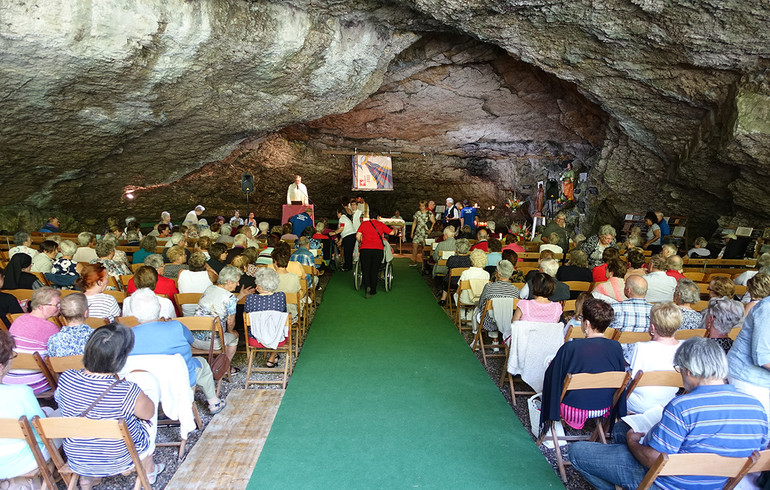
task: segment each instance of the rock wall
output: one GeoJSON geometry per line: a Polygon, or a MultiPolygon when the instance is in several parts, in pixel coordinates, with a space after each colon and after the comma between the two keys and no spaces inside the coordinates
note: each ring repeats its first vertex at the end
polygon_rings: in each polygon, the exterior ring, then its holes
{"type": "Polygon", "coordinates": [[[426,158],[393,160],[403,168],[403,190],[384,196],[382,205],[410,209],[421,195],[498,199],[557,171],[566,159],[589,171],[589,183],[600,191],[585,203],[590,222],[616,222],[623,213],[651,208],[693,217],[693,232],[706,232],[717,223],[770,225],[767,193],[770,123],[768,4],[735,1],[625,0],[559,2],[504,0],[300,1],[282,2],[234,0],[117,2],[0,0],[0,114],[5,122],[0,130],[0,228],[20,225],[4,218],[25,209],[37,217],[53,211],[80,221],[126,212],[150,218],[167,208],[179,217],[200,200],[213,212],[224,213],[244,201],[237,188],[242,169],[251,169],[259,175],[256,209],[272,216],[295,169],[323,190],[317,204],[329,213],[337,197],[348,193],[349,159],[323,153],[336,148],[425,152],[426,158]],[[132,203],[121,198],[127,188],[139,188],[132,203]]]}

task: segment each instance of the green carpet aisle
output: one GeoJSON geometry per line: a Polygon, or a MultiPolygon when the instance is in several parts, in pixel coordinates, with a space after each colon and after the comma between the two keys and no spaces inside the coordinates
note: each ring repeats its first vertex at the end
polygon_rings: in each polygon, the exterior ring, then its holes
{"type": "Polygon", "coordinates": [[[251,479],[248,489],[271,487],[355,489],[362,488],[564,488],[486,372],[439,306],[415,268],[409,268],[407,259],[396,259],[394,286],[390,293],[381,288],[369,301],[353,288],[351,273],[336,273],[328,286],[267,441],[251,479]]]}

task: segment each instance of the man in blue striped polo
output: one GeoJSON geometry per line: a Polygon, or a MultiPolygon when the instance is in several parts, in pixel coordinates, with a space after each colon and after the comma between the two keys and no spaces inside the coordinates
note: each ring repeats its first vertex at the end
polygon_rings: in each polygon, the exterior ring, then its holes
{"type": "MultiPolygon", "coordinates": [[[[705,338],[690,338],[681,345],[674,357],[675,369],[681,373],[686,393],[670,401],[663,411],[662,418],[646,435],[635,432],[624,422],[617,423],[614,433],[615,444],[605,445],[600,443],[576,442],[569,448],[569,457],[574,467],[596,488],[612,490],[617,485],[627,488],[636,488],[649,468],[661,453],[671,454],[708,452],[731,457],[748,457],[756,450],[764,449],[768,444],[768,421],[762,404],[755,398],[739,392],[732,386],[724,382],[728,372],[726,356],[717,343],[705,338]]],[[[670,489],[721,488],[727,478],[700,476],[666,476],[655,479],[656,488],[670,489]]]]}

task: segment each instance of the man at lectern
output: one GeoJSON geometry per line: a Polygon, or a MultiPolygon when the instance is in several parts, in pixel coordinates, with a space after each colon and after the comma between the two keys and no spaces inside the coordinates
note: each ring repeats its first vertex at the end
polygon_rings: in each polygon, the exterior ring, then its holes
{"type": "Polygon", "coordinates": [[[288,188],[287,195],[287,204],[301,204],[308,205],[308,195],[306,186],[302,183],[302,179],[300,175],[295,175],[295,182],[291,184],[288,188]]]}

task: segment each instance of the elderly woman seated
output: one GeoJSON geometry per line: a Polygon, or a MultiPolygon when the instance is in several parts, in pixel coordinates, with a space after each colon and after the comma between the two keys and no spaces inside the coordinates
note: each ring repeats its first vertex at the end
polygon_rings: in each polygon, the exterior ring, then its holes
{"type": "Polygon", "coordinates": [[[102,264],[96,263],[85,266],[82,271],[81,275],[75,283],[78,288],[84,292],[89,304],[89,310],[90,316],[97,318],[108,318],[111,322],[117,317],[121,315],[121,310],[116,300],[113,296],[104,293],[109,283],[109,276],[105,267],[102,264]]]}
{"type": "MultiPolygon", "coordinates": [[[[0,405],[0,418],[7,419],[17,419],[25,415],[29,420],[36,416],[43,418],[46,416],[38,403],[32,390],[27,386],[6,384],[4,379],[12,367],[15,343],[10,334],[4,330],[0,330],[0,397],[3,401],[0,405]]],[[[3,438],[0,442],[0,477],[2,488],[40,488],[40,483],[26,475],[34,473],[38,466],[31,450],[24,440],[3,438]],[[2,486],[10,483],[9,487],[2,486]]],[[[38,447],[46,460],[51,459],[42,442],[38,442],[38,447]]]]}
{"type": "Polygon", "coordinates": [[[94,260],[99,259],[94,248],[97,242],[94,234],[90,232],[82,232],[77,235],[78,248],[73,257],[73,261],[78,262],[86,262],[90,263],[94,260]]]}
{"type": "MultiPolygon", "coordinates": [[[[236,351],[239,337],[235,331],[235,318],[238,300],[254,292],[254,288],[241,288],[236,297],[233,293],[237,288],[242,271],[232,266],[225,266],[221,271],[216,285],[209,286],[202,295],[194,316],[205,316],[218,317],[224,330],[224,341],[225,347],[224,351],[231,361],[236,351]]],[[[193,347],[197,349],[210,349],[211,332],[195,332],[193,347]]],[[[221,349],[220,339],[215,339],[214,348],[221,349]]]]}
{"type": "Polygon", "coordinates": [[[460,281],[469,281],[471,289],[463,290],[459,299],[456,292],[454,296],[456,304],[462,303],[467,304],[475,304],[482,291],[484,286],[489,282],[490,277],[489,273],[484,268],[486,264],[486,253],[480,249],[471,251],[470,255],[471,267],[460,274],[460,281]]]}
{"type": "Polygon", "coordinates": [[[702,319],[702,315],[693,309],[692,305],[700,301],[700,294],[698,286],[691,279],[685,278],[678,281],[674,291],[673,297],[674,303],[680,307],[682,320],[681,329],[692,329],[701,328],[702,319]]]}
{"type": "Polygon", "coordinates": [[[145,236],[140,243],[140,249],[133,254],[132,259],[132,264],[137,264],[144,263],[144,261],[147,256],[155,253],[155,250],[158,245],[157,239],[153,236],[145,236]]]}
{"type": "Polygon", "coordinates": [[[113,242],[109,240],[101,240],[96,245],[96,254],[98,258],[96,260],[92,260],[91,263],[100,263],[105,267],[109,275],[116,278],[122,275],[130,275],[131,271],[124,263],[114,260],[116,250],[113,242]]]}
{"type": "Polygon", "coordinates": [[[217,279],[217,275],[211,268],[207,267],[205,255],[201,252],[194,252],[191,256],[189,262],[189,270],[181,270],[179,274],[178,283],[178,288],[180,293],[203,293],[217,279]]]}
{"type": "Polygon", "coordinates": [[[447,266],[447,273],[444,278],[442,294],[438,304],[445,305],[447,298],[447,289],[456,289],[459,282],[459,276],[452,278],[450,283],[450,277],[453,268],[468,268],[472,266],[469,254],[470,246],[470,242],[464,238],[459,239],[455,240],[455,254],[447,259],[446,268],[447,266]]]}
{"type": "Polygon", "coordinates": [[[749,295],[751,301],[745,304],[745,315],[748,315],[750,311],[756,304],[760,300],[770,295],[770,275],[764,272],[760,272],[747,280],[747,292],[749,295]]]}
{"type": "MultiPolygon", "coordinates": [[[[277,274],[279,282],[274,290],[284,293],[300,293],[301,289],[300,278],[295,274],[289,272],[288,267],[290,263],[289,259],[291,255],[291,251],[287,243],[281,243],[273,250],[272,254],[273,263],[272,268],[277,274]]],[[[297,320],[298,314],[297,305],[293,303],[288,305],[288,311],[292,316],[292,320],[297,320]]]]}
{"type": "MultiPolygon", "coordinates": [[[[152,419],[156,412],[155,405],[136,384],[123,380],[116,380],[115,376],[123,367],[134,345],[134,334],[128,327],[112,323],[94,331],[85,348],[83,359],[84,370],[67,370],[60,375],[55,398],[64,417],[77,417],[86,416],[91,419],[124,419],[131,437],[151,483],[155,482],[156,477],[166,467],[162,464],[155,464],[153,460],[155,441],[150,435],[149,426],[145,421],[152,419]]],[[[74,472],[81,476],[80,485],[81,489],[97,485],[103,477],[120,474],[133,468],[133,461],[127,448],[122,444],[107,444],[102,439],[64,439],[63,446],[69,465],[74,472]]]]}
{"type": "Polygon", "coordinates": [[[711,279],[708,287],[709,299],[725,297],[733,300],[735,293],[735,287],[732,279],[722,276],[718,276],[711,279]]]}
{"type": "Polygon", "coordinates": [[[628,279],[629,276],[634,275],[646,275],[648,271],[644,270],[645,256],[644,250],[638,247],[630,249],[627,253],[627,271],[624,279],[628,279]]]}
{"type": "Polygon", "coordinates": [[[181,246],[176,245],[169,248],[166,253],[167,260],[170,262],[165,265],[163,276],[170,279],[177,279],[180,271],[189,269],[189,266],[186,264],[187,258],[186,250],[181,246]]]}
{"type": "Polygon", "coordinates": [[[719,344],[726,353],[730,350],[734,342],[729,336],[732,329],[741,326],[744,315],[743,304],[735,300],[723,298],[710,299],[708,306],[703,315],[708,338],[712,339],[719,344]]]}
{"type": "Polygon", "coordinates": [[[688,257],[695,259],[703,259],[711,257],[711,251],[707,249],[708,241],[703,237],[699,237],[695,239],[693,248],[688,251],[688,257]]]}
{"type": "Polygon", "coordinates": [[[59,251],[59,244],[52,240],[46,240],[41,243],[41,248],[39,253],[33,257],[32,262],[31,272],[48,273],[52,272],[53,262],[59,251]]]}
{"type": "Polygon", "coordinates": [[[60,357],[76,355],[82,355],[86,344],[94,330],[85,322],[88,315],[88,303],[84,294],[79,292],[69,294],[61,300],[59,314],[65,319],[65,324],[58,333],[53,334],[48,340],[47,349],[49,357],[60,357]]]}
{"type": "Polygon", "coordinates": [[[608,248],[618,248],[615,238],[617,233],[615,229],[609,225],[603,225],[599,230],[598,234],[590,237],[581,243],[580,247],[586,254],[590,267],[596,267],[602,265],[603,261],[603,253],[608,248]]]}
{"type": "MultiPolygon", "coordinates": [[[[513,264],[507,260],[502,260],[497,264],[496,271],[496,281],[492,282],[486,284],[479,298],[478,304],[474,313],[475,325],[481,321],[481,316],[488,300],[500,298],[506,298],[515,299],[519,298],[520,290],[510,282],[514,269],[513,264]]],[[[483,329],[488,331],[491,338],[496,338],[498,329],[493,314],[489,314],[484,318],[483,329]]]]}
{"type": "MultiPolygon", "coordinates": [[[[9,330],[10,334],[14,337],[18,351],[28,353],[38,352],[42,355],[47,355],[47,344],[50,337],[59,332],[59,328],[48,319],[58,316],[61,299],[60,291],[49,287],[43,287],[38,289],[33,293],[31,302],[32,312],[19,317],[14,321],[9,330]]],[[[30,386],[36,394],[42,393],[50,388],[43,374],[39,372],[19,371],[12,371],[4,382],[8,384],[24,384],[30,386]]]]}
{"type": "MultiPolygon", "coordinates": [[[[270,311],[287,312],[287,306],[285,293],[277,291],[279,284],[279,274],[274,270],[267,268],[260,268],[256,274],[256,288],[257,294],[252,294],[246,297],[244,308],[244,312],[248,313],[262,311],[270,311]]],[[[265,365],[270,368],[277,366],[278,358],[277,352],[272,352],[265,365]]],[[[257,346],[257,339],[251,336],[250,331],[248,341],[250,345],[257,346]]]]}
{"type": "MultiPolygon", "coordinates": [[[[137,290],[130,296],[124,299],[122,316],[138,316],[138,309],[134,303],[133,297],[136,291],[145,288],[154,291],[157,285],[158,277],[157,271],[152,267],[144,265],[138,268],[135,273],[133,279],[137,290]]],[[[169,298],[159,297],[160,311],[159,318],[170,319],[177,317],[174,305],[169,298]]]]}
{"type": "Polygon", "coordinates": [[[534,299],[518,301],[513,317],[513,321],[527,321],[551,323],[559,322],[562,312],[562,305],[558,302],[553,302],[548,299],[553,294],[556,289],[556,282],[554,278],[543,272],[536,272],[531,281],[531,292],[534,299]]]}
{"type": "MultiPolygon", "coordinates": [[[[615,389],[576,390],[568,392],[560,404],[563,382],[567,374],[588,373],[598,373],[610,371],[624,371],[626,365],[621,346],[617,341],[605,338],[604,333],[614,318],[614,311],[608,303],[594,298],[589,298],[583,303],[581,327],[586,338],[564,344],[559,350],[547,369],[544,378],[542,408],[540,422],[541,431],[548,421],[559,421],[562,417],[568,425],[576,429],[582,429],[587,419],[603,416],[609,413],[615,389]]],[[[625,415],[625,397],[621,397],[619,407],[620,417],[625,415]]]]}
{"type": "Polygon", "coordinates": [[[10,260],[5,270],[5,277],[3,289],[37,289],[44,286],[34,274],[30,273],[32,258],[25,253],[16,253],[10,260]]]}
{"type": "Polygon", "coordinates": [[[625,284],[624,277],[626,273],[626,266],[624,262],[618,258],[612,258],[607,264],[605,275],[606,274],[607,280],[596,284],[593,290],[593,296],[611,303],[623,301],[627,299],[624,293],[625,284]]]}
{"type": "MultiPolygon", "coordinates": [[[[10,294],[0,291],[0,318],[7,329],[11,324],[7,317],[8,314],[15,314],[24,313],[17,299],[10,294]]],[[[0,266],[0,289],[2,289],[4,282],[5,272],[0,266]]]]}
{"type": "MultiPolygon", "coordinates": [[[[651,310],[649,332],[652,340],[645,342],[637,342],[629,347],[629,364],[632,377],[636,376],[639,371],[674,371],[674,356],[681,343],[673,337],[682,322],[681,309],[672,302],[654,304],[651,310]]],[[[627,402],[629,411],[636,413],[642,413],[657,406],[665,406],[676,394],[678,388],[666,387],[643,387],[635,390],[628,398],[627,402]]]]}

